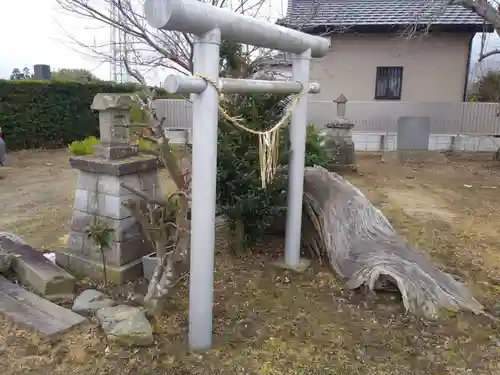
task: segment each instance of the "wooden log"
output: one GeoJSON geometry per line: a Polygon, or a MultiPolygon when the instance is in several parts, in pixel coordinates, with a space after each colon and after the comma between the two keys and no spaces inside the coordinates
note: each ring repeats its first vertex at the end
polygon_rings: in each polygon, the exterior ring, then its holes
{"type": "Polygon", "coordinates": [[[340,176],[320,167],[306,168],[304,187],[304,208],[314,229],[305,234],[305,242],[315,249],[319,249],[327,256],[332,267],[340,276],[346,278],[348,288],[355,289],[364,285],[371,290],[388,288],[396,285],[402,296],[403,303],[407,311],[419,316],[435,319],[442,310],[469,310],[477,314],[484,314],[483,306],[471,295],[466,287],[451,276],[429,263],[423,255],[396,232],[381,212],[371,204],[361,191],[340,176]]]}

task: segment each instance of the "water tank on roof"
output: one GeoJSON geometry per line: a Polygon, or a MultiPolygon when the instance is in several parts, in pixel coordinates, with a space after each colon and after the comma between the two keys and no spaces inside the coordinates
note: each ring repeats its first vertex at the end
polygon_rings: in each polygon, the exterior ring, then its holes
{"type": "Polygon", "coordinates": [[[36,80],[50,80],[51,76],[50,66],[49,65],[41,64],[36,64],[38,65],[34,65],[34,77],[32,77],[36,80]]]}

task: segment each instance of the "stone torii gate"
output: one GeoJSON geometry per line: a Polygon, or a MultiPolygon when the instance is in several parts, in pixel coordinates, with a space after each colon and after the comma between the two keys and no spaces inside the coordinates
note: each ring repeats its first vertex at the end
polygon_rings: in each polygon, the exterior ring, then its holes
{"type": "MultiPolygon", "coordinates": [[[[218,107],[218,91],[207,80],[217,83],[219,91],[229,93],[283,93],[298,94],[308,87],[310,93],[319,92],[319,84],[309,85],[310,57],[323,57],[331,46],[327,39],[307,34],[209,5],[196,0],[145,0],[145,16],[148,23],[155,28],[194,34],[193,73],[196,77],[169,76],[166,81],[166,89],[173,93],[193,93],[193,147],[192,206],[189,305],[189,345],[192,350],[210,349],[212,342],[212,321],[216,188],[217,127],[219,118],[218,107]],[[221,39],[292,53],[293,80],[280,82],[238,79],[219,79],[219,50],[221,39]]],[[[284,264],[290,268],[300,268],[302,264],[300,257],[303,184],[307,119],[307,95],[302,95],[294,109],[291,120],[288,201],[284,264]]]]}

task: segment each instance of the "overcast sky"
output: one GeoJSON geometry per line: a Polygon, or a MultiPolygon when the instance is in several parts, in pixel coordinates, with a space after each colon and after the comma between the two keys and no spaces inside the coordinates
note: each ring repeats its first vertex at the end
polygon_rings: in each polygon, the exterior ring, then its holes
{"type": "MultiPolygon", "coordinates": [[[[109,38],[110,33],[108,28],[75,17],[62,12],[58,6],[56,0],[0,0],[0,78],[8,78],[13,69],[28,67],[32,70],[34,64],[49,64],[52,70],[63,68],[83,68],[89,70],[102,79],[110,79],[109,65],[82,53],[66,34],[69,34],[83,43],[89,44],[106,42],[109,38]]],[[[286,0],[271,0],[273,11],[280,13],[286,0]]],[[[488,47],[500,46],[499,39],[495,35],[489,37],[488,47]]],[[[474,45],[473,61],[477,56],[479,49],[479,39],[474,45]]],[[[154,81],[160,81],[166,77],[155,77],[154,81]]],[[[264,11],[270,10],[264,7],[264,11]]]]}
{"type": "Polygon", "coordinates": [[[0,0],[0,78],[8,78],[15,67],[22,69],[26,66],[32,70],[33,64],[49,64],[51,69],[70,68],[84,68],[92,71],[100,78],[109,79],[109,65],[101,64],[98,59],[93,59],[75,50],[75,46],[66,35],[64,31],[92,45],[94,38],[99,42],[106,39],[109,35],[109,31],[104,28],[83,21],[75,17],[66,15],[60,10],[55,0],[0,0]]]}
{"type": "MultiPolygon", "coordinates": [[[[109,28],[74,16],[66,13],[61,10],[56,0],[0,0],[0,78],[8,78],[15,67],[21,69],[27,66],[31,71],[34,64],[49,64],[52,70],[63,68],[83,68],[89,70],[102,79],[110,79],[110,69],[109,64],[100,62],[98,58],[93,58],[71,41],[71,37],[87,45],[108,43],[110,33],[109,28]]],[[[266,6],[262,8],[264,13],[275,13],[275,17],[284,10],[282,5],[286,5],[286,0],[266,0],[266,6]]],[[[157,80],[164,80],[157,74],[150,78],[157,80]]],[[[239,0],[229,0],[229,4],[233,1],[237,2],[239,0]]],[[[138,4],[142,0],[137,0],[138,4]]]]}

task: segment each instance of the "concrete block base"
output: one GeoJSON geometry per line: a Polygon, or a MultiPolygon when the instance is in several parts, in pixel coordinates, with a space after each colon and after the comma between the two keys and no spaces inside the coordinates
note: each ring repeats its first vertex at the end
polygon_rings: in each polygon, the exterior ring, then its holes
{"type": "Polygon", "coordinates": [[[145,201],[125,187],[129,187],[150,196],[154,199],[161,199],[163,193],[157,174],[157,159],[149,157],[137,156],[124,159],[110,160],[91,157],[71,157],[72,166],[79,169],[71,224],[66,246],[61,253],[56,254],[56,262],[70,272],[80,276],[87,276],[93,279],[103,279],[101,255],[96,245],[86,234],[86,230],[96,222],[104,223],[113,230],[111,241],[105,251],[108,280],[118,284],[122,284],[142,276],[142,257],[155,250],[141,232],[139,224],[128,207],[128,203],[135,201],[142,209],[145,201]]]}
{"type": "Polygon", "coordinates": [[[74,298],[75,284],[75,278],[63,269],[55,265],[50,261],[40,252],[28,245],[17,243],[7,238],[0,239],[0,251],[14,255],[13,268],[22,284],[30,286],[38,293],[50,300],[56,300],[70,298],[74,298]]]}
{"type": "Polygon", "coordinates": [[[157,260],[157,258],[156,253],[152,253],[142,257],[143,272],[144,276],[147,280],[151,280],[151,279],[153,275],[157,260]]]}
{"type": "Polygon", "coordinates": [[[290,270],[297,273],[302,273],[306,271],[309,267],[311,264],[311,260],[305,258],[301,258],[298,264],[294,266],[289,265],[284,262],[284,260],[275,261],[271,263],[275,267],[283,269],[290,270]]]}
{"type": "MultiPolygon", "coordinates": [[[[94,280],[103,280],[103,267],[101,262],[96,260],[81,257],[69,252],[60,251],[56,253],[56,263],[70,272],[74,275],[80,277],[88,277],[94,280]]],[[[118,285],[122,285],[135,280],[143,276],[142,257],[136,260],[122,266],[117,266],[109,264],[106,264],[106,268],[108,281],[118,285]]]]}

